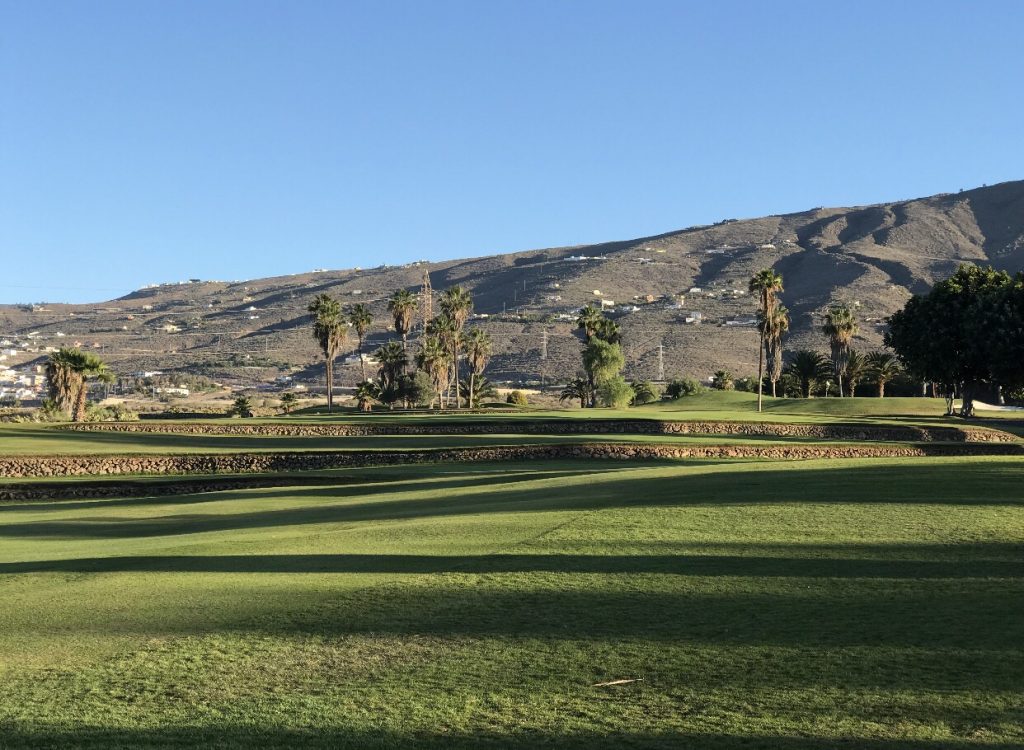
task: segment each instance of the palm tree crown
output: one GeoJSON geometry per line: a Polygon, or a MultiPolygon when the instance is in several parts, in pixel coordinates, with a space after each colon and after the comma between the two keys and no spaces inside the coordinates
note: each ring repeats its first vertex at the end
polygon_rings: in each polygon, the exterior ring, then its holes
{"type": "Polygon", "coordinates": [[[401,336],[404,348],[406,347],[407,337],[413,326],[414,318],[418,305],[418,300],[415,294],[406,289],[398,289],[394,293],[388,302],[388,310],[392,314],[396,331],[401,336]]]}

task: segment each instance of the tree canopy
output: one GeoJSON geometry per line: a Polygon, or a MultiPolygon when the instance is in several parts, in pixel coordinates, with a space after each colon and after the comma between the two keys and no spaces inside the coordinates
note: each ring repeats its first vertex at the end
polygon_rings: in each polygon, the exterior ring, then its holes
{"type": "Polygon", "coordinates": [[[1024,273],[1012,278],[1005,272],[988,267],[962,265],[953,276],[936,284],[928,294],[912,296],[903,309],[890,316],[885,344],[894,350],[907,371],[916,378],[941,384],[945,388],[951,412],[953,393],[959,389],[963,400],[960,415],[973,415],[973,402],[980,388],[986,385],[1014,386],[1024,382],[1024,273]]]}

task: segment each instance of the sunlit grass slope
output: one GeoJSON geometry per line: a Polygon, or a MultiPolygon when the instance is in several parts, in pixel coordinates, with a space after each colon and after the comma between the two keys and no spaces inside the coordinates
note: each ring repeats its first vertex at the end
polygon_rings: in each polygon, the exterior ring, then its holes
{"type": "Polygon", "coordinates": [[[354,472],[357,481],[332,486],[262,489],[169,498],[7,503],[0,510],[0,745],[4,747],[323,747],[782,748],[786,750],[1017,747],[1024,741],[1024,647],[1020,638],[1024,598],[1024,463],[1005,458],[747,463],[461,465],[414,466],[354,472]]]}

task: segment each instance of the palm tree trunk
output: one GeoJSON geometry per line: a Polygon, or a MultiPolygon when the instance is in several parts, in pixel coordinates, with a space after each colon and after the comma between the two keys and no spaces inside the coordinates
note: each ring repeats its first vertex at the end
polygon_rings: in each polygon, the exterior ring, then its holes
{"type": "Polygon", "coordinates": [[[328,358],[326,362],[326,376],[327,398],[327,405],[329,414],[332,410],[333,406],[333,364],[331,358],[328,358]]]}
{"type": "Polygon", "coordinates": [[[459,348],[457,342],[453,349],[453,363],[455,398],[456,409],[461,409],[460,391],[459,382],[459,373],[458,360],[459,348]]]}
{"type": "Polygon", "coordinates": [[[476,374],[475,369],[471,369],[470,376],[470,385],[469,392],[467,398],[469,405],[470,409],[474,408],[475,380],[476,374]]]}
{"type": "Polygon", "coordinates": [[[884,398],[885,381],[879,378],[878,385],[878,398],[884,398]]]}
{"type": "Polygon", "coordinates": [[[762,334],[759,338],[758,378],[758,395],[757,408],[758,412],[762,412],[763,380],[764,346],[764,335],[762,334]]]}
{"type": "Polygon", "coordinates": [[[358,344],[360,361],[362,381],[367,381],[365,366],[365,362],[363,352],[363,337],[360,335],[358,344]]]}
{"type": "Polygon", "coordinates": [[[777,381],[775,380],[771,380],[771,384],[772,396],[773,398],[777,397],[776,389],[777,381]]]}
{"type": "Polygon", "coordinates": [[[72,421],[79,422],[84,419],[87,393],[87,382],[83,380],[78,389],[75,399],[72,415],[72,421]]]}

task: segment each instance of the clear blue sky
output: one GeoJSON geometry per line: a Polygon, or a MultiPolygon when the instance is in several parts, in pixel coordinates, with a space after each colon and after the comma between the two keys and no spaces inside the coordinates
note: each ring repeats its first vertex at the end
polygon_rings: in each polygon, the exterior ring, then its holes
{"type": "Polygon", "coordinates": [[[722,219],[906,198],[1024,178],[1024,58],[1021,53],[1024,1],[914,2],[600,2],[595,0],[355,2],[184,0],[0,1],[0,302],[104,300],[148,283],[189,278],[233,279],[430,258],[439,259],[642,236],[722,219]]]}

